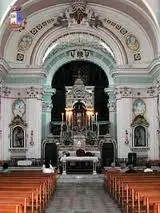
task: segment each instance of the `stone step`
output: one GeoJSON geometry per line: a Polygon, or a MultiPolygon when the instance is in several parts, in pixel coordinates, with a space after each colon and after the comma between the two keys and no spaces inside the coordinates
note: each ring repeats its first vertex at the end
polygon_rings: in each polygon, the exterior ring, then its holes
{"type": "Polygon", "coordinates": [[[58,182],[61,183],[98,183],[102,184],[103,182],[104,176],[103,174],[91,175],[74,175],[69,174],[65,175],[60,175],[58,179],[58,182]]]}

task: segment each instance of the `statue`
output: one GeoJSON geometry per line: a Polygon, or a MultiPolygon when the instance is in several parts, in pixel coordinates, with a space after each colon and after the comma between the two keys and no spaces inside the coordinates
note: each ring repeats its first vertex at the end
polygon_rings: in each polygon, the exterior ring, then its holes
{"type": "Polygon", "coordinates": [[[16,127],[13,132],[13,137],[14,135],[13,140],[14,138],[13,143],[13,147],[24,147],[24,130],[20,127],[16,127]]]}

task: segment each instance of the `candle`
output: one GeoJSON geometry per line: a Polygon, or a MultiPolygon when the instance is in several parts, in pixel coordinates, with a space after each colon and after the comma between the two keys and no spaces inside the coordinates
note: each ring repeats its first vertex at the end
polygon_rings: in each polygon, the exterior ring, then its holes
{"type": "Polygon", "coordinates": [[[61,113],[62,117],[62,124],[63,126],[64,117],[64,113],[63,112],[61,113]]]}
{"type": "Polygon", "coordinates": [[[96,120],[95,118],[96,122],[96,127],[97,125],[97,117],[98,113],[96,111],[95,116],[96,114],[96,120]]]}

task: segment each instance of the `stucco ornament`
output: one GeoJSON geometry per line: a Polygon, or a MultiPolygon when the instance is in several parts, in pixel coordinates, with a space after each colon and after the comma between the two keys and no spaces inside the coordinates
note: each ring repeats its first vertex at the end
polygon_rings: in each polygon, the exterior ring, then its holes
{"type": "Polygon", "coordinates": [[[138,99],[135,100],[133,104],[133,111],[136,116],[139,115],[144,115],[144,114],[146,111],[146,105],[143,100],[138,98],[138,99]]]}
{"type": "Polygon", "coordinates": [[[33,40],[31,36],[29,35],[25,35],[23,36],[22,36],[18,44],[18,50],[20,51],[24,51],[30,48],[31,45],[33,40]]]}
{"type": "Polygon", "coordinates": [[[126,44],[129,49],[133,51],[137,51],[140,47],[140,44],[138,40],[134,35],[131,34],[127,36],[126,39],[126,44]]]}

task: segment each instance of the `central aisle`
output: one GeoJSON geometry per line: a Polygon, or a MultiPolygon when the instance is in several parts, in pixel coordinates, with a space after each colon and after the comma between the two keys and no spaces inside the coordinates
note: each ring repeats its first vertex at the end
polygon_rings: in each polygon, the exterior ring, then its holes
{"type": "Polygon", "coordinates": [[[71,182],[72,177],[69,181],[59,181],[57,187],[55,194],[53,198],[50,202],[46,211],[46,213],[121,213],[114,201],[110,198],[103,185],[103,181],[95,181],[89,180],[89,182],[85,181],[88,179],[84,179],[80,177],[79,179],[78,177],[76,182],[73,178],[73,182],[71,182]]]}

